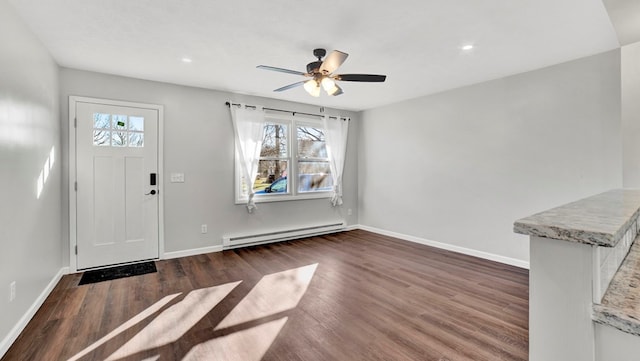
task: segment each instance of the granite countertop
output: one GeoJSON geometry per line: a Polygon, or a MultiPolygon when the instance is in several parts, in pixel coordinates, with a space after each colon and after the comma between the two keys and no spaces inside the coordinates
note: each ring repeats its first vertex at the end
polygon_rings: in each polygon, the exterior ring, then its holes
{"type": "Polygon", "coordinates": [[[526,235],[542,237],[607,247],[615,246],[629,227],[637,218],[640,213],[640,190],[618,189],[603,193],[555,208],[518,220],[514,224],[514,232],[526,235]]]}
{"type": "Polygon", "coordinates": [[[612,280],[603,298],[601,304],[594,304],[592,317],[594,321],[603,324],[612,326],[622,331],[632,334],[640,336],[640,236],[635,241],[625,259],[612,280]]]}

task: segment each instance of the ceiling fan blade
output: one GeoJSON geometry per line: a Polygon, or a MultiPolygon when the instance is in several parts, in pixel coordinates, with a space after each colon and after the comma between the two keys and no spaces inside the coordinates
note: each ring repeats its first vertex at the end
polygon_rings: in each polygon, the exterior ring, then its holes
{"type": "Polygon", "coordinates": [[[386,75],[361,74],[342,74],[334,76],[334,79],[342,81],[367,82],[384,82],[386,79],[386,75]]]}
{"type": "Polygon", "coordinates": [[[260,69],[275,71],[285,73],[292,74],[296,75],[309,76],[309,74],[298,71],[281,68],[263,65],[258,65],[257,68],[260,69]]]}
{"type": "Polygon", "coordinates": [[[303,85],[306,81],[301,81],[299,82],[293,83],[274,90],[274,92],[279,92],[287,90],[293,88],[303,85]]]}
{"type": "Polygon", "coordinates": [[[348,54],[337,50],[334,50],[327,56],[320,67],[319,71],[324,74],[330,74],[337,70],[344,62],[348,56],[348,54]]]}

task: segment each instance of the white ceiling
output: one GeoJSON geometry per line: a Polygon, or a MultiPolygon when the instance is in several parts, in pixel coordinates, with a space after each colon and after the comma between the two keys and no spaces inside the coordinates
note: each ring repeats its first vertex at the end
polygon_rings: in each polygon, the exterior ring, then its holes
{"type": "Polygon", "coordinates": [[[614,49],[619,46],[616,34],[601,0],[397,0],[393,1],[337,0],[237,0],[233,1],[187,0],[9,0],[61,66],[166,82],[268,97],[351,110],[361,110],[526,71],[614,49]],[[351,54],[337,73],[370,73],[388,75],[386,83],[341,82],[345,94],[335,97],[311,98],[302,87],[275,94],[273,89],[301,80],[299,76],[256,69],[261,64],[304,71],[307,63],[315,60],[311,51],[317,47],[340,50],[351,54]],[[466,43],[477,47],[468,53],[459,48],[466,43]],[[194,60],[189,65],[180,61],[188,56],[194,60]]]}
{"type": "Polygon", "coordinates": [[[620,44],[625,45],[640,41],[640,1],[636,0],[603,0],[604,4],[607,9],[612,22],[616,30],[620,44]]]}

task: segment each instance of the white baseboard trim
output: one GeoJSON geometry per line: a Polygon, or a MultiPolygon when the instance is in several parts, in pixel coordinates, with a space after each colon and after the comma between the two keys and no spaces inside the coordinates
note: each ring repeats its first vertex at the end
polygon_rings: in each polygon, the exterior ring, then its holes
{"type": "MultiPolygon", "coordinates": [[[[199,248],[170,252],[165,252],[163,256],[159,259],[171,259],[191,256],[209,253],[215,252],[219,252],[223,251],[223,244],[214,246],[199,248]]],[[[336,231],[332,231],[327,233],[332,233],[360,229],[360,226],[356,224],[357,225],[349,225],[342,229],[336,231]]],[[[298,238],[304,238],[303,236],[298,238]]]]}
{"type": "Polygon", "coordinates": [[[2,358],[21,333],[55,287],[63,276],[69,273],[69,267],[62,267],[57,273],[37,298],[7,335],[0,343],[0,358],[2,358]]]}
{"type": "Polygon", "coordinates": [[[212,246],[192,249],[170,252],[165,252],[161,259],[172,259],[197,255],[216,252],[220,252],[224,249],[222,245],[212,246]]]}
{"type": "Polygon", "coordinates": [[[459,253],[493,261],[510,265],[525,269],[529,269],[529,262],[486,252],[472,249],[449,244],[430,240],[385,230],[364,225],[358,225],[356,229],[360,229],[379,234],[404,240],[429,246],[459,253]]]}

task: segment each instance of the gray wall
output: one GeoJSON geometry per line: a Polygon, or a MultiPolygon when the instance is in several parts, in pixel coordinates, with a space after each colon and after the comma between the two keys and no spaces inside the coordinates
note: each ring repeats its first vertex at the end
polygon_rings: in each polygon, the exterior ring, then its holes
{"type": "MultiPolygon", "coordinates": [[[[356,150],[358,115],[354,113],[327,109],[327,114],[343,114],[351,117],[348,155],[346,160],[344,182],[344,203],[342,207],[333,208],[327,199],[305,200],[286,202],[260,203],[255,214],[248,214],[244,205],[234,205],[234,139],[229,109],[224,102],[229,101],[263,105],[269,107],[313,113],[319,113],[318,107],[294,103],[197,88],[181,86],[63,68],[60,73],[61,92],[60,96],[63,131],[63,148],[66,153],[68,141],[68,96],[74,95],[160,104],[164,106],[164,147],[165,251],[172,252],[221,245],[223,235],[255,230],[259,231],[284,228],[324,221],[346,220],[350,224],[357,224],[357,185],[356,150]],[[185,183],[169,183],[171,172],[185,173],[185,183]],[[208,224],[208,234],[200,234],[201,224],[208,224]],[[353,215],[347,216],[348,208],[353,209],[353,215]]],[[[64,190],[68,185],[67,156],[65,152],[63,176],[64,190]]],[[[68,235],[68,221],[65,217],[63,225],[68,235]]],[[[65,189],[63,198],[68,199],[68,193],[65,189]]],[[[65,203],[64,216],[68,213],[65,203]]]]}
{"type": "Polygon", "coordinates": [[[620,51],[617,50],[530,72],[366,111],[362,115],[358,151],[360,224],[528,262],[528,238],[513,234],[512,225],[516,219],[622,185],[622,159],[620,105],[620,51]]]}
{"type": "Polygon", "coordinates": [[[0,0],[0,87],[0,341],[4,339],[63,267],[61,252],[61,180],[58,104],[58,68],[46,50],[24,25],[6,1],[0,0]],[[37,180],[53,146],[56,160],[38,199],[37,195],[37,180]],[[9,283],[16,281],[17,298],[9,303],[9,283]]]}
{"type": "Polygon", "coordinates": [[[622,91],[622,122],[624,131],[623,134],[623,160],[624,174],[623,183],[625,188],[640,188],[640,142],[638,141],[640,138],[640,42],[622,47],[621,53],[622,91]]]}

